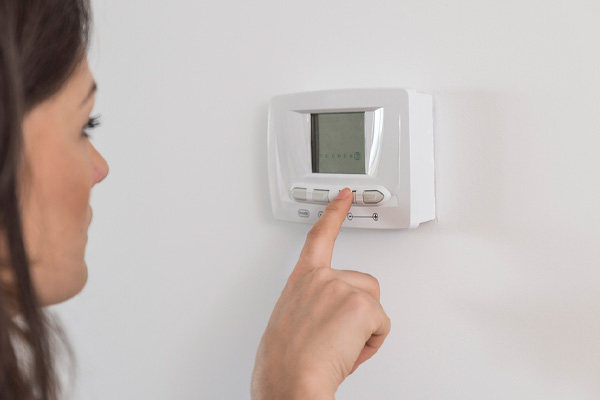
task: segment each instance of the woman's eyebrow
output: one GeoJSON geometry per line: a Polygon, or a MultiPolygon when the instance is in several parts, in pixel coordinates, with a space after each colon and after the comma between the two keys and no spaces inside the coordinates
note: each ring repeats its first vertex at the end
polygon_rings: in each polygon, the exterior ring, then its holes
{"type": "Polygon", "coordinates": [[[92,96],[97,90],[97,86],[96,82],[93,82],[93,83],[88,94],[84,100],[81,104],[82,107],[92,96]]]}

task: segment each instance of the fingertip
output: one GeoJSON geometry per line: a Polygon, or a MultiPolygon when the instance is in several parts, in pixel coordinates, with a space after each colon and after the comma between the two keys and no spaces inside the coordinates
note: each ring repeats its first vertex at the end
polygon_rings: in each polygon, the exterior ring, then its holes
{"type": "Polygon", "coordinates": [[[352,194],[352,193],[351,189],[347,188],[343,188],[345,189],[341,190],[336,198],[338,200],[343,200],[349,198],[352,194]]]}

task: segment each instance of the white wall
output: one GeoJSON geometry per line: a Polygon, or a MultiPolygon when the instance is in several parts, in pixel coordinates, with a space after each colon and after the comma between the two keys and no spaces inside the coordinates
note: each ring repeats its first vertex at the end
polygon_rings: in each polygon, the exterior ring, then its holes
{"type": "Polygon", "coordinates": [[[270,214],[266,169],[267,102],[275,94],[322,89],[365,87],[413,87],[434,92],[438,220],[413,231],[383,232],[344,230],[337,241],[334,265],[362,270],[380,278],[382,302],[392,321],[392,331],[381,352],[340,386],[338,399],[598,399],[600,395],[600,188],[600,56],[598,48],[600,4],[597,0],[555,1],[346,0],[287,2],[273,0],[241,1],[145,0],[95,1],[96,36],[91,59],[99,87],[97,109],[104,123],[93,140],[111,164],[110,176],[93,193],[94,218],[87,255],[91,278],[83,294],[57,308],[77,353],[79,371],[74,399],[247,399],[255,350],[271,310],[300,251],[308,226],[275,221],[270,214]]]}

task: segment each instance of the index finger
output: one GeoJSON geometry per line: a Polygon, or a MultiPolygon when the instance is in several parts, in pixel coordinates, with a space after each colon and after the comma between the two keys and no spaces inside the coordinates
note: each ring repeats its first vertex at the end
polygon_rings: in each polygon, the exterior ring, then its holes
{"type": "Polygon", "coordinates": [[[344,221],[352,204],[352,193],[350,189],[346,188],[340,192],[336,198],[327,207],[320,218],[309,232],[299,260],[298,266],[311,268],[330,267],[333,253],[334,244],[342,224],[344,221]]]}

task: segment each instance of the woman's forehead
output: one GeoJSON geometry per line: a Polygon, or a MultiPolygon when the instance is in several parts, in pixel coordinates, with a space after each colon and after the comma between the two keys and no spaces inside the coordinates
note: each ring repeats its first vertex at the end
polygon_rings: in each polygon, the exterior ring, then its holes
{"type": "Polygon", "coordinates": [[[64,98],[74,105],[80,106],[88,102],[92,98],[95,91],[95,84],[93,75],[88,64],[87,59],[83,59],[77,66],[63,88],[59,93],[59,96],[64,98]]]}

